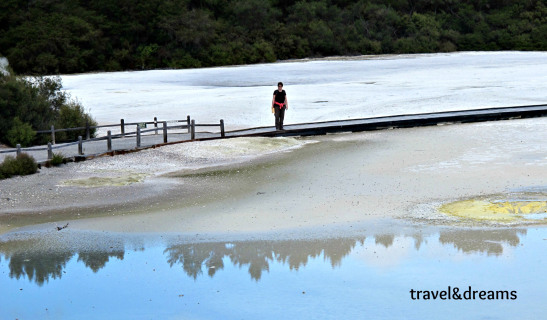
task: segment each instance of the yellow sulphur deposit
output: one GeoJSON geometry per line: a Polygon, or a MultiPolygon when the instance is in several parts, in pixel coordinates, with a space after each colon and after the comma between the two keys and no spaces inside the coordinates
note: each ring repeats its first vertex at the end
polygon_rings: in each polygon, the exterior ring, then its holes
{"type": "Polygon", "coordinates": [[[480,200],[471,199],[467,200],[458,201],[442,205],[439,209],[442,212],[449,215],[476,220],[482,220],[500,222],[512,222],[518,220],[543,220],[547,219],[547,201],[542,201],[534,200],[528,201],[524,200],[512,201],[502,201],[480,200]]]}

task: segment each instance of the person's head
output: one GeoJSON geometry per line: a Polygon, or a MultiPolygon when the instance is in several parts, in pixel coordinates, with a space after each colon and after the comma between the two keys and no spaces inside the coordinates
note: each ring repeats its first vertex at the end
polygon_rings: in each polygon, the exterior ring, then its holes
{"type": "Polygon", "coordinates": [[[283,88],[283,83],[282,82],[278,82],[278,88],[281,89],[283,88]]]}

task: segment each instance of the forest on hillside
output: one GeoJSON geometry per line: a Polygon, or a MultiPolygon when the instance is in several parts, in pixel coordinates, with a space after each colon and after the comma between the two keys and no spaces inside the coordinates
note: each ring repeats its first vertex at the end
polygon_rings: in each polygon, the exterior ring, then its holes
{"type": "Polygon", "coordinates": [[[547,0],[360,0],[356,1],[342,0],[135,0],[1,0],[0,5],[0,55],[8,58],[11,66],[16,73],[29,75],[60,74],[84,72],[165,68],[183,68],[268,62],[287,59],[341,55],[441,52],[477,50],[547,50],[547,0]]]}

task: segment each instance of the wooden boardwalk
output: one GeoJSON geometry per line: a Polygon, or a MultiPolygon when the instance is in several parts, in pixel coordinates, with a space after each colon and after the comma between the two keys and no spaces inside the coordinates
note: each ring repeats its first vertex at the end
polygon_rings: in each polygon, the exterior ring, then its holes
{"type": "MultiPolygon", "coordinates": [[[[403,128],[427,126],[455,123],[465,123],[539,117],[547,116],[547,105],[530,105],[528,106],[521,106],[455,111],[399,115],[357,119],[307,123],[286,125],[284,131],[278,131],[273,127],[261,127],[230,131],[225,131],[225,138],[262,136],[263,137],[323,135],[331,133],[368,131],[395,128],[403,128]]],[[[161,134],[142,135],[139,148],[136,144],[135,137],[128,137],[112,140],[113,151],[108,151],[105,140],[84,142],[84,155],[79,154],[77,145],[71,143],[55,145],[55,152],[60,152],[68,161],[81,161],[99,156],[120,154],[184,142],[209,140],[222,138],[219,132],[196,132],[194,141],[189,133],[170,134],[166,144],[161,134]]],[[[33,156],[38,163],[45,163],[48,159],[48,151],[43,145],[22,150],[33,156]]],[[[0,150],[0,162],[8,153],[14,155],[16,149],[0,150]]]]}
{"type": "Polygon", "coordinates": [[[488,108],[472,110],[453,111],[402,115],[344,120],[285,125],[285,131],[277,131],[270,127],[254,128],[227,132],[226,136],[230,137],[253,136],[298,136],[321,135],[331,133],[368,131],[395,128],[403,128],[428,126],[452,123],[465,123],[540,117],[547,116],[547,105],[532,105],[528,106],[524,106],[493,108],[488,108]]]}

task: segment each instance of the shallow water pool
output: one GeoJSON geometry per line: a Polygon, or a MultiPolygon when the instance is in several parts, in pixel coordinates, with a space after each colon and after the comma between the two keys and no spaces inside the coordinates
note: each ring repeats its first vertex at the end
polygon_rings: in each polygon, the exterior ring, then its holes
{"type": "Polygon", "coordinates": [[[389,227],[362,229],[344,237],[271,240],[255,240],[259,235],[251,236],[244,240],[221,241],[203,236],[166,236],[122,235],[71,231],[67,230],[42,233],[21,233],[0,238],[0,319],[90,319],[100,318],[123,319],[359,319],[462,319],[536,319],[539,312],[544,311],[547,258],[543,253],[547,247],[547,228],[497,228],[389,227]]]}

